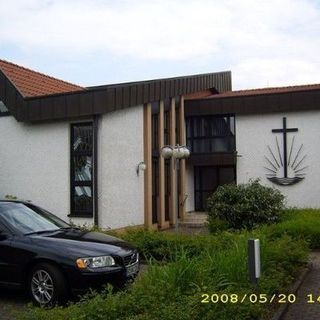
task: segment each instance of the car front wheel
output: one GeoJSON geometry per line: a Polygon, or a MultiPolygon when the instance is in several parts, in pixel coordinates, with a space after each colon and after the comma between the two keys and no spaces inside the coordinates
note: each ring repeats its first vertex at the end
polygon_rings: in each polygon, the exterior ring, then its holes
{"type": "Polygon", "coordinates": [[[53,306],[58,303],[63,303],[67,296],[67,289],[64,277],[60,270],[56,267],[50,264],[46,263],[41,263],[34,266],[30,274],[29,281],[29,292],[32,300],[35,305],[49,307],[53,306]]]}

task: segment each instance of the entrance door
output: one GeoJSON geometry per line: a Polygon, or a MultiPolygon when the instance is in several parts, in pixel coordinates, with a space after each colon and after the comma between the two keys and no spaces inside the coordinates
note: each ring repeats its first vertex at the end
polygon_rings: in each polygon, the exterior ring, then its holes
{"type": "Polygon", "coordinates": [[[235,183],[235,166],[194,166],[194,180],[195,202],[195,211],[207,211],[207,200],[217,188],[218,186],[231,183],[235,183]]]}

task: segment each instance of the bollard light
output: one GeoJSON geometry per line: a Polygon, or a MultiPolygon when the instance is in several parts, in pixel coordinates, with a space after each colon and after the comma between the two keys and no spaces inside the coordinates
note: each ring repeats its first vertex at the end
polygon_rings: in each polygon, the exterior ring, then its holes
{"type": "Polygon", "coordinates": [[[258,239],[249,239],[248,242],[248,259],[249,275],[249,281],[256,284],[261,275],[261,269],[260,248],[260,240],[258,239]]]}

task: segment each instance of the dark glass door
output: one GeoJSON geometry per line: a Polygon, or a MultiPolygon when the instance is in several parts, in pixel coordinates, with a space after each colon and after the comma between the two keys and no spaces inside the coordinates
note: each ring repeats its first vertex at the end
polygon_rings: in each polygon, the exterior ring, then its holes
{"type": "Polygon", "coordinates": [[[235,167],[233,166],[224,167],[220,166],[195,166],[194,169],[194,179],[195,201],[195,211],[207,211],[207,200],[218,187],[217,186],[231,183],[235,183],[235,167]]]}

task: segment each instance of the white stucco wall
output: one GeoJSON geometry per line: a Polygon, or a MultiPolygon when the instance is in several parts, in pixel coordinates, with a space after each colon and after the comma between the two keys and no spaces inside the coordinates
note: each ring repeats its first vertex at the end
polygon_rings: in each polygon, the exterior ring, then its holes
{"type": "Polygon", "coordinates": [[[188,164],[187,164],[186,168],[187,184],[187,193],[188,197],[186,203],[186,210],[187,212],[191,212],[194,211],[194,206],[195,202],[194,195],[194,169],[192,165],[188,164]]]}
{"type": "Polygon", "coordinates": [[[320,147],[319,143],[320,139],[320,111],[306,111],[304,112],[281,113],[266,115],[258,115],[236,116],[236,139],[238,155],[242,156],[237,159],[237,183],[247,183],[250,178],[260,178],[262,183],[266,185],[278,188],[287,198],[287,204],[290,206],[320,208],[320,167],[319,163],[320,155],[320,147]],[[264,156],[272,157],[267,148],[268,144],[277,155],[277,151],[275,137],[278,137],[281,153],[282,151],[282,134],[275,134],[270,130],[275,129],[282,128],[282,118],[287,116],[287,128],[298,128],[298,133],[288,133],[288,153],[289,155],[292,138],[295,134],[294,154],[302,143],[303,145],[300,156],[307,155],[303,166],[309,166],[305,171],[306,175],[304,180],[294,185],[288,186],[278,186],[267,179],[266,176],[267,170],[263,168],[269,165],[264,156]]]}
{"type": "MultiPolygon", "coordinates": [[[[19,123],[12,117],[0,117],[0,199],[9,193],[21,199],[30,200],[34,203],[41,206],[67,221],[70,219],[66,216],[70,213],[70,122],[56,122],[41,124],[31,124],[19,123]]],[[[98,132],[98,194],[99,226],[103,228],[118,228],[133,225],[140,225],[144,223],[144,171],[137,177],[136,170],[137,164],[143,160],[143,105],[102,115],[99,121],[98,132]]],[[[79,225],[91,225],[94,219],[78,218],[72,218],[73,222],[79,225]]]]}
{"type": "Polygon", "coordinates": [[[31,125],[17,122],[14,117],[0,117],[0,198],[2,198],[7,194],[13,195],[25,200],[30,200],[34,203],[50,211],[63,219],[68,221],[67,215],[70,213],[70,200],[69,165],[70,161],[69,150],[69,123],[65,122],[38,124],[31,125]]]}
{"type": "Polygon", "coordinates": [[[103,115],[99,124],[98,143],[99,147],[98,152],[98,184],[99,206],[99,225],[104,228],[118,228],[133,225],[140,225],[144,223],[144,175],[143,170],[138,177],[136,171],[137,164],[143,160],[143,106],[136,106],[136,107],[124,109],[103,115]]]}

